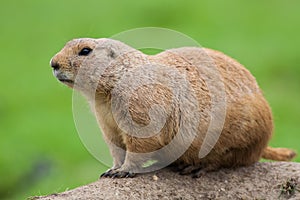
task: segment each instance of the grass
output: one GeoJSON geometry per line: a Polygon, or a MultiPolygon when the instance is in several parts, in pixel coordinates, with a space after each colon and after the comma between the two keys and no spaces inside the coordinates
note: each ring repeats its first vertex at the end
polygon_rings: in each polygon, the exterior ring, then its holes
{"type": "MultiPolygon", "coordinates": [[[[299,13],[300,1],[252,1],[248,2],[235,0],[221,2],[209,1],[160,1],[156,0],[148,1],[100,1],[92,0],[84,1],[37,1],[33,0],[23,1],[12,0],[1,2],[0,13],[1,71],[0,90],[0,198],[19,199],[34,195],[39,195],[63,191],[95,180],[107,168],[91,156],[82,144],[77,134],[72,115],[72,91],[57,82],[53,76],[49,64],[50,59],[69,39],[81,37],[109,37],[115,34],[132,28],[149,26],[170,28],[181,32],[197,40],[201,45],[222,51],[240,61],[255,75],[273,109],[276,129],[270,145],[293,148],[300,152],[299,116],[300,110],[299,102],[300,96],[300,59],[299,54],[300,38],[299,13]]],[[[296,161],[300,161],[299,156],[296,161]]]]}

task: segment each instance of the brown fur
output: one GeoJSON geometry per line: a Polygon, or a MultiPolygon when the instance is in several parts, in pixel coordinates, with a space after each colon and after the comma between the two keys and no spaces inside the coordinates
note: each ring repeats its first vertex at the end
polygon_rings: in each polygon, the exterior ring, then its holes
{"type": "MultiPolygon", "coordinates": [[[[85,95],[91,104],[106,140],[110,147],[111,153],[114,159],[114,166],[104,176],[119,177],[131,176],[130,172],[137,172],[140,167],[148,158],[138,157],[135,153],[146,153],[158,150],[169,144],[178,132],[180,123],[189,123],[181,117],[184,113],[179,109],[179,99],[171,100],[175,97],[170,89],[162,83],[143,85],[129,94],[125,83],[118,90],[117,83],[140,66],[148,64],[159,64],[171,69],[175,69],[186,76],[194,92],[195,97],[198,102],[192,102],[198,104],[198,110],[201,114],[200,125],[193,130],[196,136],[189,148],[173,164],[182,165],[183,173],[190,173],[201,168],[205,170],[215,170],[221,167],[233,167],[249,165],[255,163],[262,157],[275,160],[290,160],[295,156],[294,152],[288,149],[275,149],[266,146],[271,137],[273,129],[273,122],[271,110],[251,73],[236,61],[220,52],[204,48],[200,53],[199,48],[187,48],[172,49],[153,56],[148,56],[120,42],[108,39],[78,39],[70,42],[52,59],[51,63],[60,65],[55,75],[59,78],[69,79],[63,82],[69,86],[79,90],[85,95]],[[226,114],[224,126],[219,139],[216,144],[208,155],[200,159],[198,155],[210,122],[211,97],[209,89],[205,80],[200,73],[210,70],[207,61],[208,56],[219,72],[225,87],[226,99],[226,114]],[[151,122],[149,111],[153,105],[162,105],[167,113],[166,122],[158,134],[143,139],[129,134],[115,121],[126,122],[122,102],[129,99],[129,113],[135,123],[145,127],[151,122]],[[93,54],[82,57],[77,54],[84,46],[93,49],[93,54]],[[82,67],[85,66],[83,77],[79,85],[74,84],[76,76],[82,67]],[[112,112],[112,96],[118,96],[117,101],[112,112]],[[90,66],[97,61],[97,67],[90,72],[90,66]],[[93,86],[96,92],[95,96],[91,95],[93,86]],[[99,73],[100,68],[104,69],[99,73]],[[200,66],[199,70],[195,66],[200,66]]],[[[127,79],[128,83],[135,80],[139,81],[139,75],[127,79]]],[[[172,152],[161,155],[161,159],[171,156],[172,152]]],[[[152,71],[150,67],[145,71],[152,71]]],[[[180,141],[177,145],[181,149],[180,141]]]]}

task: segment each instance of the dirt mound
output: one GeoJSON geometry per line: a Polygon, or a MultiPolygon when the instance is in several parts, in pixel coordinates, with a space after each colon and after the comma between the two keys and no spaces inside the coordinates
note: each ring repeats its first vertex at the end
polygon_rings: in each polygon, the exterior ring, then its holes
{"type": "Polygon", "coordinates": [[[164,169],[159,171],[136,176],[135,178],[121,179],[117,179],[103,178],[93,183],[68,191],[62,193],[39,197],[34,197],[33,199],[45,200],[76,199],[142,199],[300,199],[300,163],[284,162],[258,163],[252,166],[235,169],[223,169],[216,172],[208,173],[197,179],[194,179],[189,176],[183,176],[173,172],[168,169],[164,169]]]}

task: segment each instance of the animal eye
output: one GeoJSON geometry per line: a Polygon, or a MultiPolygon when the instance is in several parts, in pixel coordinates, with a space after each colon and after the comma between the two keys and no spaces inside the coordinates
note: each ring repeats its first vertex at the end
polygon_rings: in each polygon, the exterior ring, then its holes
{"type": "Polygon", "coordinates": [[[83,48],[81,51],[80,51],[78,55],[81,56],[86,56],[91,53],[89,52],[92,52],[92,49],[88,47],[83,48]]]}

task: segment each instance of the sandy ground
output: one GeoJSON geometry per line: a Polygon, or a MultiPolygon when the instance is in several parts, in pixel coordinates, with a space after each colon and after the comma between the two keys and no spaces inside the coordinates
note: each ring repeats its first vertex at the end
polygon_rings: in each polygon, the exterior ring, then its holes
{"type": "Polygon", "coordinates": [[[208,173],[197,179],[191,178],[191,176],[183,176],[166,169],[151,173],[136,176],[135,178],[120,179],[102,178],[95,182],[87,185],[76,188],[72,190],[57,194],[53,194],[41,197],[33,197],[33,199],[44,200],[79,199],[85,200],[92,199],[183,199],[275,199],[296,199],[300,200],[300,163],[276,162],[270,163],[258,163],[253,166],[235,169],[225,169],[215,172],[208,173]]]}

